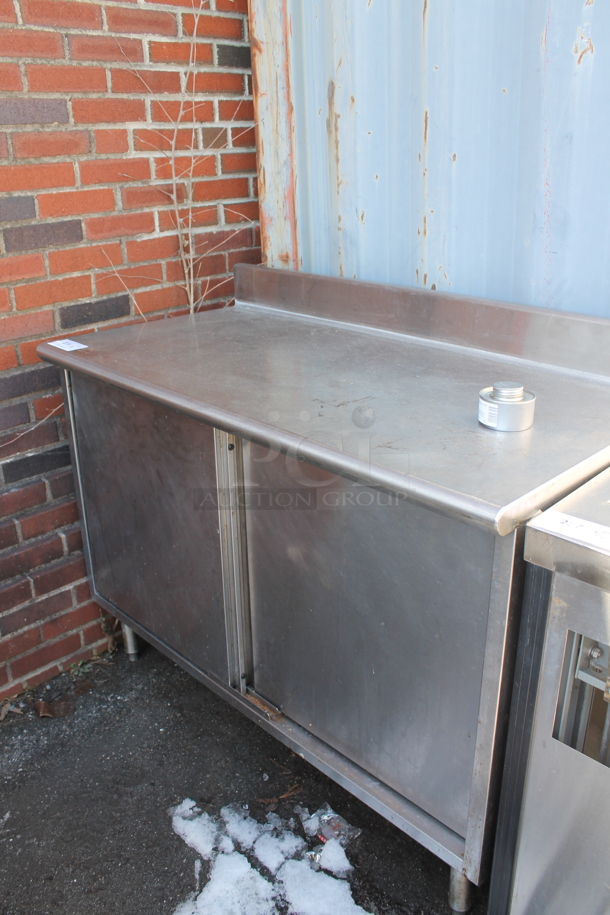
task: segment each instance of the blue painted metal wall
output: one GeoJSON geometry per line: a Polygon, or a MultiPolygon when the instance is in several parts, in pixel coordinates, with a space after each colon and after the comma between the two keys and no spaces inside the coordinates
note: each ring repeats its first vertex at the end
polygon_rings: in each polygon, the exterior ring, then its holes
{"type": "MultiPolygon", "coordinates": [[[[424,287],[610,317],[610,3],[606,0],[288,0],[289,80],[292,109],[298,264],[305,271],[424,287]]],[[[275,262],[271,238],[270,263],[275,262]]]]}

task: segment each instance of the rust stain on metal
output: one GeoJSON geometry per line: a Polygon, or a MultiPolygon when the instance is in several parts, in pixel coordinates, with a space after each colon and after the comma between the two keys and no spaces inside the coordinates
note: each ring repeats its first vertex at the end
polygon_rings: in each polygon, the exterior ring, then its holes
{"type": "Polygon", "coordinates": [[[423,4],[422,15],[422,21],[424,33],[425,33],[427,22],[428,0],[424,0],[423,4]]]}
{"type": "Polygon", "coordinates": [[[429,110],[425,108],[424,115],[424,131],[423,136],[424,148],[427,148],[428,137],[429,115],[429,110]]]}
{"type": "Polygon", "coordinates": [[[435,283],[432,283],[430,289],[432,290],[436,290],[436,288],[437,288],[435,283]]]}
{"type": "MultiPolygon", "coordinates": [[[[340,171],[340,139],[339,130],[341,114],[336,109],[336,84],[333,78],[328,81],[327,96],[327,114],[326,125],[331,185],[334,189],[336,196],[336,216],[338,235],[338,267],[340,276],[344,275],[342,247],[342,233],[343,229],[342,220],[339,208],[342,182],[340,171]]],[[[337,70],[341,67],[342,57],[337,66],[337,70]]]]}
{"type": "Polygon", "coordinates": [[[423,234],[424,238],[427,237],[427,217],[425,214],[423,217],[423,234]]]}
{"type": "Polygon", "coordinates": [[[290,74],[291,70],[290,63],[290,53],[292,29],[291,17],[289,16],[287,6],[288,0],[282,0],[282,15],[285,57],[284,62],[285,86],[285,97],[289,143],[289,178],[286,201],[286,212],[291,238],[291,258],[294,269],[298,268],[299,264],[296,207],[296,170],[294,150],[294,109],[292,98],[290,74]]]}
{"type": "Polygon", "coordinates": [[[251,40],[256,139],[259,166],[258,173],[261,208],[261,234],[264,259],[272,263],[276,258],[276,248],[281,252],[277,259],[296,269],[299,265],[296,213],[296,173],[294,151],[294,116],[290,78],[290,49],[291,23],[287,8],[288,0],[273,4],[251,4],[249,23],[251,40]],[[269,185],[263,163],[280,179],[269,185]],[[267,144],[268,153],[263,138],[280,138],[280,143],[267,144]],[[282,212],[282,220],[274,218],[276,212],[282,212]],[[289,255],[288,261],[283,260],[287,251],[289,255]]]}
{"type": "Polygon", "coordinates": [[[454,152],[451,157],[453,162],[455,162],[457,158],[457,156],[455,152],[454,152]]]}
{"type": "Polygon", "coordinates": [[[581,65],[582,62],[585,55],[589,53],[594,54],[594,45],[590,36],[586,36],[584,32],[581,32],[574,46],[574,54],[578,55],[577,60],[577,65],[581,65]]]}
{"type": "Polygon", "coordinates": [[[427,280],[428,276],[427,273],[424,273],[423,278],[423,282],[424,288],[427,284],[427,280]]]}
{"type": "Polygon", "coordinates": [[[585,8],[594,5],[594,0],[586,0],[585,5],[584,3],[585,8]]]}

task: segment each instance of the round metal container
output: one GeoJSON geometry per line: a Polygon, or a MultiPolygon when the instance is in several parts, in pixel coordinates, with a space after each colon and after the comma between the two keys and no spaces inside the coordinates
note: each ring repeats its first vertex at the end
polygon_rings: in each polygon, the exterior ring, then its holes
{"type": "Polygon", "coordinates": [[[523,385],[515,382],[496,382],[492,386],[482,389],[479,393],[479,404],[478,419],[481,424],[497,431],[524,431],[533,425],[536,396],[531,392],[525,391],[523,385]]]}

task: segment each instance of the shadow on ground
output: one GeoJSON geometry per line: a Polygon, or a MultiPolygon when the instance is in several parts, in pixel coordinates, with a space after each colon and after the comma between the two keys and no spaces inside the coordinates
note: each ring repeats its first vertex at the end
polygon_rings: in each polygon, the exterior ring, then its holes
{"type": "MultiPolygon", "coordinates": [[[[38,718],[33,701],[52,698],[70,684],[67,673],[25,700],[20,715],[10,712],[0,726],[0,781],[4,784],[0,800],[0,914],[7,915],[170,915],[194,888],[195,853],[173,832],[167,809],[188,797],[214,816],[228,803],[248,804],[253,817],[262,821],[270,808],[289,819],[296,803],[315,810],[325,801],[363,832],[347,851],[354,868],[351,884],[355,901],[373,915],[445,915],[449,868],[150,647],[131,665],[121,652],[81,673],[95,686],[76,699],[74,713],[64,718],[38,718]],[[290,798],[272,802],[290,791],[290,798]]],[[[484,895],[480,891],[471,915],[485,915],[484,895]]]]}

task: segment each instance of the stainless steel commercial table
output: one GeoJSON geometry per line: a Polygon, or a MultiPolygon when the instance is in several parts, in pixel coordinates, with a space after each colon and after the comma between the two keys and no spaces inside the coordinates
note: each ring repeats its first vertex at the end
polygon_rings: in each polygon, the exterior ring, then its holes
{"type": "Polygon", "coordinates": [[[237,269],[235,308],[136,325],[79,338],[88,348],[67,352],[45,343],[39,355],[63,368],[91,584],[98,602],[447,862],[453,869],[456,910],[465,877],[478,884],[485,874],[496,809],[522,585],[522,524],[610,464],[610,394],[610,322],[435,293],[244,266],[237,269]],[[534,426],[520,433],[498,433],[477,423],[478,391],[500,379],[521,382],[538,396],[534,426]]]}

